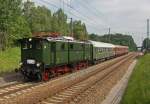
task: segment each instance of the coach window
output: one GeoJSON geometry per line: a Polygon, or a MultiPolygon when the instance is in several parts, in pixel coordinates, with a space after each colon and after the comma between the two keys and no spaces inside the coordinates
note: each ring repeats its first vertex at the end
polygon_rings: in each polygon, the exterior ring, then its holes
{"type": "Polygon", "coordinates": [[[101,49],[99,47],[99,52],[101,52],[101,49]]]}
{"type": "Polygon", "coordinates": [[[102,52],[102,48],[100,48],[100,52],[102,52]]]}

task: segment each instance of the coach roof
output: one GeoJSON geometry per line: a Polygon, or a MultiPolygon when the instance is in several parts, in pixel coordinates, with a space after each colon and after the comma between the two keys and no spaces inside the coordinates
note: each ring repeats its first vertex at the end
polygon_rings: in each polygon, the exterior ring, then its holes
{"type": "Polygon", "coordinates": [[[90,42],[94,45],[92,46],[97,47],[110,48],[115,48],[115,45],[109,43],[99,42],[90,40],[90,42]]]}

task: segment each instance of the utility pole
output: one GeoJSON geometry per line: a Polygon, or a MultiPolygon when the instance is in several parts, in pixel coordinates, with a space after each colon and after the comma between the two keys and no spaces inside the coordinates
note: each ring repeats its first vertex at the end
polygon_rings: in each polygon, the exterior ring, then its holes
{"type": "Polygon", "coordinates": [[[147,37],[149,40],[149,19],[147,19],[147,37]]]}
{"type": "Polygon", "coordinates": [[[146,41],[147,45],[146,44],[148,50],[149,46],[149,19],[147,19],[147,43],[146,41]]]}
{"type": "Polygon", "coordinates": [[[109,27],[108,32],[108,36],[109,34],[108,38],[109,36],[108,42],[111,42],[111,34],[110,33],[111,29],[109,27]]]}
{"type": "Polygon", "coordinates": [[[63,6],[63,13],[65,10],[65,6],[64,2],[66,1],[62,0],[63,6]]]}
{"type": "Polygon", "coordinates": [[[59,5],[61,9],[61,0],[59,0],[59,5]]]}
{"type": "Polygon", "coordinates": [[[70,29],[71,35],[73,38],[73,18],[69,18],[71,19],[70,25],[71,23],[70,29]]]}
{"type": "MultiPolygon", "coordinates": [[[[68,19],[70,19],[70,36],[73,37],[74,37],[73,34],[73,18],[72,17],[68,19]]],[[[71,6],[71,0],[68,1],[68,0],[67,0],[68,2],[67,6],[68,8],[68,10],[71,6]]],[[[71,8],[69,11],[71,12],[71,8]]]]}

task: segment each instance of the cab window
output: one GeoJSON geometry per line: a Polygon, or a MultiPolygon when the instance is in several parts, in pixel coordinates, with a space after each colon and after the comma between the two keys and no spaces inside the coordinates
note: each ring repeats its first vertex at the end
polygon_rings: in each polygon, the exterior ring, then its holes
{"type": "Polygon", "coordinates": [[[23,42],[22,45],[22,49],[28,49],[28,45],[27,42],[23,42]]]}
{"type": "Polygon", "coordinates": [[[41,49],[42,47],[42,43],[43,42],[39,41],[35,40],[37,41],[30,41],[32,42],[27,41],[23,41],[22,44],[22,48],[23,50],[30,49],[41,49]]]}

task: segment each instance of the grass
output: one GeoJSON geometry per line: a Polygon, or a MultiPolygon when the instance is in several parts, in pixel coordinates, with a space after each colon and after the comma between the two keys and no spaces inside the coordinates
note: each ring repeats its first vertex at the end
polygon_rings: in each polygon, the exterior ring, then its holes
{"type": "Polygon", "coordinates": [[[18,48],[10,48],[5,51],[0,51],[0,74],[15,71],[13,70],[19,66],[20,56],[20,49],[18,48]]]}
{"type": "Polygon", "coordinates": [[[148,54],[140,58],[137,64],[133,73],[133,75],[132,75],[127,88],[122,100],[121,104],[150,104],[150,54],[148,54]]]}

